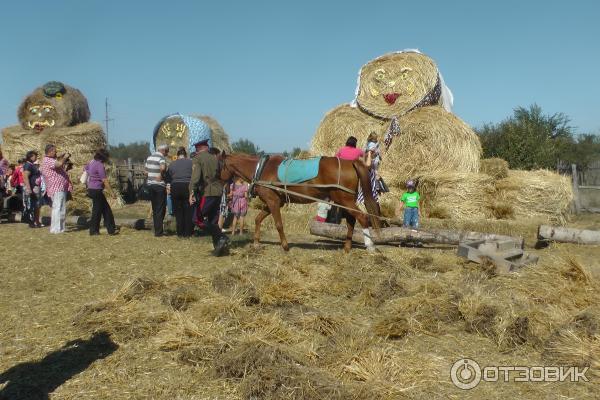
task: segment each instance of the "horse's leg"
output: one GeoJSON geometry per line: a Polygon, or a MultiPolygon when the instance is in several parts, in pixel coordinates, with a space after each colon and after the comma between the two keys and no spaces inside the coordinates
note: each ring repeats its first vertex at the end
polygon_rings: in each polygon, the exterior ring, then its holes
{"type": "Polygon", "coordinates": [[[270,210],[274,220],[276,228],[279,234],[280,240],[281,245],[284,251],[289,251],[289,247],[283,228],[283,223],[280,209],[282,205],[281,201],[276,202],[278,203],[272,202],[274,203],[269,203],[270,210]]]}
{"type": "Polygon", "coordinates": [[[356,221],[355,217],[350,214],[349,212],[345,211],[346,217],[346,221],[348,230],[347,232],[346,239],[344,245],[344,250],[346,253],[350,252],[352,245],[352,239],[356,221]]]}
{"type": "Polygon", "coordinates": [[[260,237],[260,228],[261,224],[265,218],[266,218],[270,215],[270,211],[267,209],[262,209],[256,217],[255,220],[254,246],[258,246],[259,245],[260,237]]]}
{"type": "Polygon", "coordinates": [[[351,238],[353,233],[354,227],[354,222],[352,222],[352,230],[350,227],[351,220],[355,218],[361,225],[364,238],[364,242],[366,247],[368,251],[376,251],[375,246],[371,238],[370,231],[368,227],[368,217],[359,210],[354,201],[354,197],[350,198],[345,196],[339,199],[339,204],[349,208],[344,211],[349,214],[350,218],[346,218],[348,225],[348,235],[350,235],[350,242],[348,245],[348,237],[346,238],[346,242],[344,247],[345,251],[349,251],[351,247],[351,238]]]}

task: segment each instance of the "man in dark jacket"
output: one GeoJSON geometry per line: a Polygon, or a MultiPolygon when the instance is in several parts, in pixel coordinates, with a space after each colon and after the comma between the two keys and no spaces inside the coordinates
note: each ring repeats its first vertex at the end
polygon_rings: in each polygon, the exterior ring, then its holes
{"type": "Polygon", "coordinates": [[[222,232],[218,225],[219,209],[223,187],[218,175],[218,162],[217,157],[209,152],[209,148],[208,141],[203,141],[195,144],[197,155],[193,158],[192,171],[192,175],[189,188],[190,196],[189,201],[191,205],[195,202],[194,193],[198,193],[205,198],[201,209],[201,213],[204,217],[206,230],[212,235],[214,250],[212,255],[221,256],[227,254],[229,243],[229,239],[222,232]]]}

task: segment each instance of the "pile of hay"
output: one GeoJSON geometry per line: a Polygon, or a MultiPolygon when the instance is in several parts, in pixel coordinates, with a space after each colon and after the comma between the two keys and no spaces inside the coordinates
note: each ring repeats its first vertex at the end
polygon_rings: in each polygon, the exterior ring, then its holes
{"type": "Polygon", "coordinates": [[[496,182],[496,188],[497,192],[495,196],[496,201],[510,205],[514,211],[514,217],[546,217],[552,222],[563,223],[568,213],[573,197],[572,186],[569,178],[546,170],[529,171],[517,170],[510,170],[507,177],[496,182]]]}
{"type": "Polygon", "coordinates": [[[438,69],[434,61],[426,55],[415,52],[399,52],[384,55],[371,61],[361,68],[356,99],[359,107],[376,116],[386,118],[403,115],[407,112],[433,91],[438,81],[438,69]],[[391,105],[386,101],[385,96],[390,94],[396,94],[397,98],[391,105]]]}
{"type": "MultiPolygon", "coordinates": [[[[439,107],[422,107],[400,118],[401,133],[395,137],[389,149],[382,154],[380,173],[389,185],[401,185],[408,179],[425,174],[432,175],[452,171],[465,173],[478,172],[481,153],[481,144],[475,132],[459,118],[439,107]]],[[[366,146],[366,140],[371,132],[377,133],[381,143],[390,122],[372,118],[365,118],[365,114],[357,108],[347,105],[341,105],[326,115],[313,138],[311,150],[313,154],[333,156],[338,149],[344,145],[347,137],[351,135],[356,137],[360,147],[366,146]]]]}
{"type": "MultiPolygon", "coordinates": [[[[451,219],[460,221],[464,220],[488,218],[492,216],[489,208],[490,198],[494,192],[493,179],[487,175],[475,173],[448,172],[434,175],[423,175],[419,177],[417,190],[421,197],[421,205],[423,214],[429,218],[451,219]]],[[[386,217],[392,217],[399,204],[402,193],[407,190],[403,184],[391,188],[390,192],[382,195],[380,201],[382,212],[386,217]]]]}
{"type": "Polygon", "coordinates": [[[509,169],[509,165],[507,161],[500,158],[490,158],[486,159],[482,159],[480,162],[480,172],[491,176],[496,180],[506,178],[508,175],[509,169]]]}
{"type": "Polygon", "coordinates": [[[75,167],[81,167],[91,160],[96,150],[106,146],[105,136],[101,125],[91,122],[87,122],[75,126],[59,128],[47,129],[39,133],[35,131],[15,126],[8,127],[2,130],[3,148],[5,155],[9,160],[14,161],[25,156],[25,153],[30,150],[37,150],[43,157],[45,145],[50,143],[55,145],[59,154],[65,152],[71,153],[71,160],[75,167]]]}
{"type": "Polygon", "coordinates": [[[198,118],[205,122],[210,128],[212,132],[211,137],[213,143],[213,147],[217,148],[220,150],[224,150],[228,153],[232,152],[231,146],[228,135],[224,129],[217,120],[210,116],[206,115],[191,115],[198,118]]]}

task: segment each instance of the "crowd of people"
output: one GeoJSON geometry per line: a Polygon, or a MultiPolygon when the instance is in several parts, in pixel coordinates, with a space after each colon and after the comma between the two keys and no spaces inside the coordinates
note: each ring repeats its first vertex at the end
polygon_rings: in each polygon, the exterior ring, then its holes
{"type": "Polygon", "coordinates": [[[164,235],[163,221],[168,208],[168,204],[172,204],[172,212],[175,218],[177,237],[188,238],[192,236],[195,225],[200,226],[212,236],[214,255],[219,256],[226,254],[229,246],[229,239],[225,233],[224,225],[229,215],[233,214],[232,235],[243,232],[244,220],[248,210],[249,185],[238,178],[233,182],[224,183],[218,178],[218,149],[210,148],[207,140],[194,144],[195,151],[189,157],[185,148],[177,148],[176,159],[170,163],[168,162],[169,146],[161,144],[146,160],[147,183],[152,209],[154,235],[159,237],[164,235]]]}
{"type": "MultiPolygon", "coordinates": [[[[187,239],[193,235],[195,226],[200,226],[212,236],[214,256],[227,254],[230,239],[225,234],[224,223],[232,215],[231,234],[243,233],[249,198],[249,185],[237,176],[232,182],[222,183],[218,175],[218,150],[209,147],[208,140],[194,144],[195,151],[189,155],[184,147],[178,147],[174,161],[169,162],[169,146],[161,145],[146,159],[147,187],[151,203],[154,235],[159,237],[164,235],[164,221],[168,208],[176,222],[176,236],[187,239]]],[[[66,206],[73,188],[68,172],[72,167],[69,153],[58,154],[55,145],[47,144],[41,161],[36,151],[30,150],[15,165],[3,158],[0,150],[0,194],[5,208],[21,211],[22,221],[28,223],[30,228],[39,228],[43,226],[40,217],[40,207],[45,204],[51,206],[50,233],[57,234],[65,232],[66,206]]],[[[108,180],[105,165],[110,160],[107,149],[99,149],[83,169],[79,183],[86,185],[92,207],[89,229],[89,235],[100,235],[100,224],[102,219],[109,236],[119,234],[110,205],[104,192],[112,196],[113,191],[108,180]]],[[[351,135],[335,155],[339,158],[352,161],[362,159],[369,169],[373,197],[378,201],[379,195],[389,190],[377,171],[382,158],[376,133],[371,134],[364,149],[357,148],[357,139],[351,135]]],[[[406,184],[407,190],[401,197],[397,214],[404,213],[404,225],[417,229],[419,225],[420,209],[420,195],[416,190],[416,182],[410,179],[406,184]]],[[[340,222],[344,212],[322,202],[318,207],[317,221],[340,222]]],[[[362,201],[363,193],[359,190],[358,201],[362,201]]]]}

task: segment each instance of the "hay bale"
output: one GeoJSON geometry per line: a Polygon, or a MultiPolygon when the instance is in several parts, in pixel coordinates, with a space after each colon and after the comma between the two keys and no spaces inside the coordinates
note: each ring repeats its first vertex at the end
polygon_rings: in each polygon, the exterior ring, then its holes
{"type": "MultiPolygon", "coordinates": [[[[493,178],[485,174],[453,172],[421,175],[418,179],[417,191],[421,194],[421,204],[422,212],[429,218],[434,218],[458,220],[466,220],[486,218],[490,218],[492,213],[489,207],[491,203],[490,197],[494,194],[493,178]]],[[[390,186],[390,192],[382,195],[380,201],[384,214],[392,216],[400,201],[402,194],[406,189],[405,185],[390,186]]]]}
{"type": "Polygon", "coordinates": [[[47,129],[40,133],[29,129],[24,129],[19,126],[13,126],[2,129],[2,136],[3,142],[2,147],[6,157],[12,161],[25,156],[25,153],[30,150],[37,150],[41,157],[44,153],[44,146],[49,143],[56,145],[59,154],[63,152],[69,152],[72,154],[71,159],[75,168],[82,167],[93,158],[95,151],[100,148],[105,147],[106,143],[105,136],[100,124],[87,122],[75,126],[47,129]]]}
{"type": "Polygon", "coordinates": [[[508,162],[500,158],[489,158],[480,160],[480,172],[492,176],[496,180],[505,178],[508,176],[509,166],[508,162]]]}
{"type": "MultiPolygon", "coordinates": [[[[389,149],[383,153],[380,173],[389,185],[399,185],[409,178],[424,174],[437,174],[450,171],[463,172],[478,172],[481,153],[481,146],[478,136],[468,125],[454,115],[439,107],[422,107],[400,118],[401,134],[395,137],[389,149]]],[[[338,149],[344,145],[347,137],[351,135],[357,138],[360,146],[366,145],[366,139],[371,132],[377,133],[382,142],[390,122],[370,117],[359,109],[348,105],[338,107],[327,114],[318,128],[312,141],[311,153],[333,156],[338,149]]]]}
{"type": "MultiPolygon", "coordinates": [[[[210,136],[212,142],[212,146],[224,151],[231,152],[231,148],[228,135],[222,127],[214,118],[204,115],[193,115],[171,114],[160,120],[155,127],[153,135],[153,143],[154,147],[164,144],[168,144],[173,151],[179,147],[185,147],[189,152],[193,151],[194,140],[201,136],[210,136]]],[[[171,156],[176,157],[175,152],[171,156]]]]}
{"type": "Polygon", "coordinates": [[[90,112],[87,100],[79,90],[59,82],[49,82],[44,85],[35,89],[32,93],[25,98],[18,108],[18,118],[22,128],[28,130],[32,130],[38,132],[60,128],[68,127],[83,123],[88,122],[90,117],[90,112]]]}
{"type": "Polygon", "coordinates": [[[506,178],[497,181],[495,186],[497,191],[494,197],[498,200],[511,205],[516,217],[544,217],[553,222],[564,223],[566,217],[573,198],[572,186],[569,178],[546,170],[529,171],[511,170],[506,178]]]}
{"type": "Polygon", "coordinates": [[[360,108],[377,117],[388,118],[405,114],[432,92],[438,83],[438,69],[434,61],[426,55],[415,52],[400,52],[387,54],[373,60],[361,67],[356,97],[356,101],[360,108]]]}
{"type": "Polygon", "coordinates": [[[213,147],[217,148],[220,150],[224,150],[228,153],[232,153],[232,150],[228,135],[224,129],[217,120],[210,116],[206,115],[191,115],[204,121],[210,128],[212,132],[211,138],[213,143],[213,147]]]}

